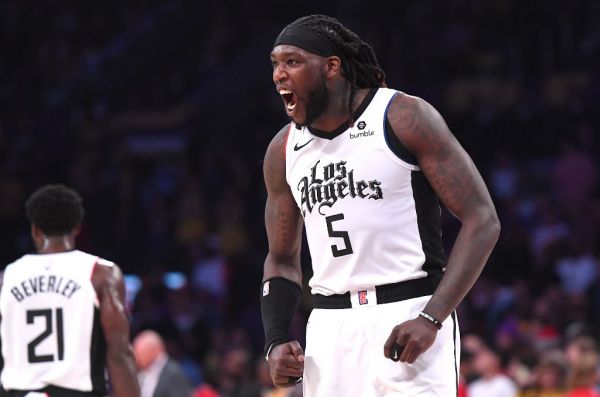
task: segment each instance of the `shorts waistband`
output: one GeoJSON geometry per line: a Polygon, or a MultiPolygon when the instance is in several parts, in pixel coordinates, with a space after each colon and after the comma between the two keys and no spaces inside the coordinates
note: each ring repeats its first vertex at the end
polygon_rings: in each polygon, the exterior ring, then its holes
{"type": "Polygon", "coordinates": [[[373,288],[327,296],[319,294],[313,295],[313,307],[320,309],[343,309],[389,303],[430,295],[434,293],[442,277],[442,273],[438,275],[432,275],[422,278],[377,286],[373,288]]]}

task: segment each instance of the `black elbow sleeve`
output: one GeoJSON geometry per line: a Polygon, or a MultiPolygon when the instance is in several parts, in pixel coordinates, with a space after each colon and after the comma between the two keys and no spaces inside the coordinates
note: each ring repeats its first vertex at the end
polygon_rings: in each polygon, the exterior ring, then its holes
{"type": "Polygon", "coordinates": [[[271,349],[278,345],[289,341],[289,328],[294,314],[299,306],[301,298],[302,291],[300,286],[291,280],[281,277],[276,277],[265,281],[262,285],[261,298],[261,306],[262,320],[265,336],[265,340],[264,353],[266,357],[271,349]]]}

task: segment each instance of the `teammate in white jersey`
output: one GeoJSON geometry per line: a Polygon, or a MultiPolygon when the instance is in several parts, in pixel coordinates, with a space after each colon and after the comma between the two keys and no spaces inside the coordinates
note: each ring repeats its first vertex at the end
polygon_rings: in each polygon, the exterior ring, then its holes
{"type": "Polygon", "coordinates": [[[271,53],[274,83],[291,121],[273,139],[264,158],[264,175],[268,196],[264,215],[270,248],[264,266],[261,304],[265,334],[265,351],[274,384],[285,387],[303,380],[304,397],[337,396],[451,396],[457,394],[459,345],[459,333],[454,310],[477,279],[499,235],[499,222],[486,186],[470,158],[450,132],[440,114],[424,100],[385,88],[385,76],[371,47],[334,18],[314,14],[294,21],[278,35],[271,53]],[[314,275],[309,282],[314,304],[307,326],[306,351],[288,336],[288,327],[300,301],[302,281],[300,250],[303,223],[306,228],[314,275]],[[440,201],[463,223],[449,258],[445,256],[441,239],[440,201]]]}
{"type": "Polygon", "coordinates": [[[113,392],[118,397],[138,397],[139,391],[135,363],[129,339],[129,325],[124,300],[125,291],[121,271],[116,264],[75,249],[75,242],[85,211],[78,193],[62,185],[46,185],[34,192],[26,203],[26,212],[31,224],[31,233],[37,253],[24,256],[7,266],[3,274],[0,295],[0,337],[3,365],[0,375],[0,397],[19,397],[39,395],[53,397],[106,396],[107,391],[106,367],[109,373],[113,392]]]}

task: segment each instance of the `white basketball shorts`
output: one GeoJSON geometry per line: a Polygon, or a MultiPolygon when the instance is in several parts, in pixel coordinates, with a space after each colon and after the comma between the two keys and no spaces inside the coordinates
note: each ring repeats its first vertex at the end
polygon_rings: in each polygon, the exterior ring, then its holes
{"type": "Polygon", "coordinates": [[[344,309],[313,309],[308,321],[307,328],[303,386],[304,397],[449,397],[457,395],[458,374],[460,351],[460,336],[455,314],[445,319],[442,329],[438,331],[435,343],[412,364],[392,361],[384,356],[384,345],[394,326],[410,319],[416,318],[429,300],[431,296],[424,296],[386,304],[376,304],[376,299],[370,299],[371,304],[357,304],[359,300],[364,301],[364,297],[351,296],[352,308],[344,309]]]}

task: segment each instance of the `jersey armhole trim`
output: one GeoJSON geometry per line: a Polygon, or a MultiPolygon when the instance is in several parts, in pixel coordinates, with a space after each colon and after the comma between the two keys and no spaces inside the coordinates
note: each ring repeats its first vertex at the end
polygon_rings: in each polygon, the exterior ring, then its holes
{"type": "Polygon", "coordinates": [[[419,166],[415,156],[403,145],[396,135],[388,119],[388,110],[398,92],[396,92],[390,99],[384,111],[383,124],[384,140],[393,160],[405,168],[414,171],[420,171],[420,166],[419,166]]]}
{"type": "Polygon", "coordinates": [[[292,128],[293,122],[290,122],[286,135],[285,139],[284,152],[284,157],[285,175],[286,181],[288,181],[289,163],[288,151],[289,151],[288,147],[291,143],[290,142],[290,136],[292,132],[292,128]]]}
{"type": "Polygon", "coordinates": [[[94,303],[95,307],[99,307],[100,303],[99,299],[98,294],[93,283],[93,277],[96,267],[98,266],[101,259],[100,257],[96,257],[96,259],[94,262],[90,275],[90,283],[92,284],[92,288],[94,292],[95,298],[94,303]]]}
{"type": "Polygon", "coordinates": [[[287,163],[287,149],[289,137],[291,131],[292,123],[290,123],[286,134],[284,148],[283,147],[284,153],[284,158],[286,161],[287,163]]]}

